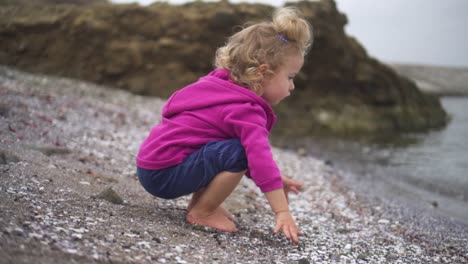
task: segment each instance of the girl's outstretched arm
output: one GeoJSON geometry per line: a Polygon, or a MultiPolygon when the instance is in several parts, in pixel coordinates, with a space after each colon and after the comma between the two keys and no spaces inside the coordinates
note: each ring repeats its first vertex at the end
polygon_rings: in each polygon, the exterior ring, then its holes
{"type": "Polygon", "coordinates": [[[298,237],[301,233],[298,228],[291,214],[290,215],[288,204],[284,190],[285,189],[277,189],[264,193],[272,209],[275,213],[275,223],[274,233],[277,233],[281,230],[287,238],[291,240],[293,244],[298,244],[298,237]]]}

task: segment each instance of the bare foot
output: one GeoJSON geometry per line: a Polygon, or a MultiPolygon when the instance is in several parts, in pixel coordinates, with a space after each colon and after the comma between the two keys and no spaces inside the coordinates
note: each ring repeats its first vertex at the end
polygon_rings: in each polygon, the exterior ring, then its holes
{"type": "Polygon", "coordinates": [[[230,232],[236,232],[237,229],[234,223],[225,216],[223,209],[222,210],[219,206],[213,213],[206,216],[200,215],[192,210],[188,213],[186,219],[188,223],[201,225],[217,229],[221,231],[230,232]]]}
{"type": "MultiPolygon", "coordinates": [[[[237,218],[228,210],[221,205],[217,208],[220,210],[221,210],[224,215],[230,220],[234,222],[237,222],[237,218]]],[[[187,211],[190,212],[194,206],[194,203],[195,205],[196,201],[191,200],[187,208],[187,211]]]]}

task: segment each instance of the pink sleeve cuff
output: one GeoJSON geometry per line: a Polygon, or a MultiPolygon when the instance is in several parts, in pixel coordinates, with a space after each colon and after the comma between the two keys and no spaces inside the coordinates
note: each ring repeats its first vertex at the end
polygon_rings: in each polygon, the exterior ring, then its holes
{"type": "Polygon", "coordinates": [[[278,189],[282,189],[283,187],[283,183],[281,177],[280,178],[276,178],[268,182],[262,184],[258,186],[260,189],[262,193],[268,192],[271,191],[278,189]]]}

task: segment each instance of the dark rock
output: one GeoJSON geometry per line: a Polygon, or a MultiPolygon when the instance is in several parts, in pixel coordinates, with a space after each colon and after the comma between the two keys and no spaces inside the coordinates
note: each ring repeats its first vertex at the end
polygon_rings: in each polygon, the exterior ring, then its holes
{"type": "Polygon", "coordinates": [[[397,254],[393,253],[389,253],[386,255],[386,259],[389,261],[394,261],[398,259],[399,257],[397,254]]]}
{"type": "Polygon", "coordinates": [[[369,253],[361,253],[357,256],[357,260],[358,259],[366,261],[369,257],[369,253]]]}
{"type": "MultiPolygon", "coordinates": [[[[172,5],[165,3],[155,3],[148,7],[133,5],[29,5],[5,6],[0,17],[0,64],[11,65],[29,71],[66,76],[122,88],[140,94],[167,97],[175,91],[208,73],[211,69],[215,50],[235,31],[237,26],[249,21],[256,21],[268,18],[274,10],[272,6],[257,4],[232,4],[226,1],[212,3],[195,2],[183,5],[172,5]]],[[[296,91],[275,109],[279,117],[274,133],[282,136],[335,135],[347,137],[389,134],[412,131],[423,131],[444,126],[447,122],[447,116],[437,97],[422,93],[412,81],[399,75],[389,67],[368,56],[365,50],[357,40],[345,34],[346,16],[338,11],[334,1],[303,1],[294,3],[314,27],[314,44],[296,81],[296,91]]]]}
{"type": "Polygon", "coordinates": [[[352,230],[345,228],[337,228],[336,231],[337,233],[344,234],[352,232],[352,230]]]}
{"type": "Polygon", "coordinates": [[[33,147],[37,150],[48,156],[59,155],[63,155],[70,154],[71,152],[69,149],[56,147],[33,147]]]}
{"type": "Polygon", "coordinates": [[[2,150],[0,148],[0,165],[7,164],[11,162],[12,163],[16,163],[20,161],[20,158],[17,156],[13,154],[8,151],[2,150]]]}
{"type": "Polygon", "coordinates": [[[254,238],[258,238],[261,239],[265,237],[266,236],[263,232],[256,230],[252,230],[250,233],[250,237],[254,238]]]}
{"type": "Polygon", "coordinates": [[[111,187],[109,187],[103,191],[96,196],[96,198],[102,199],[112,203],[115,204],[123,204],[124,201],[123,200],[111,187]]]}
{"type": "Polygon", "coordinates": [[[0,117],[8,117],[10,109],[10,108],[7,104],[3,103],[0,102],[0,117]]]}

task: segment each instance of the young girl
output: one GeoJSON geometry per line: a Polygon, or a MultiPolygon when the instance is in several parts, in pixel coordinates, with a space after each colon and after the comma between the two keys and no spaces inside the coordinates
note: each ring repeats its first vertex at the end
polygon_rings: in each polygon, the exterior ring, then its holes
{"type": "Polygon", "coordinates": [[[141,146],[137,158],[137,174],[143,187],[154,196],[166,199],[171,199],[193,193],[186,218],[189,223],[211,227],[222,231],[233,232],[237,231],[234,216],[221,205],[237,186],[244,174],[251,178],[265,195],[275,215],[275,233],[281,230],[294,243],[298,243],[298,237],[301,233],[289,211],[287,196],[288,192],[297,192],[302,185],[282,175],[273,159],[268,137],[276,118],[270,105],[275,105],[289,95],[294,88],[293,79],[302,67],[305,55],[311,43],[312,37],[310,26],[293,8],[280,8],[274,13],[272,22],[262,22],[245,28],[231,37],[225,46],[218,49],[216,53],[215,70],[196,82],[174,93],[164,106],[162,122],[154,127],[141,146]]]}

